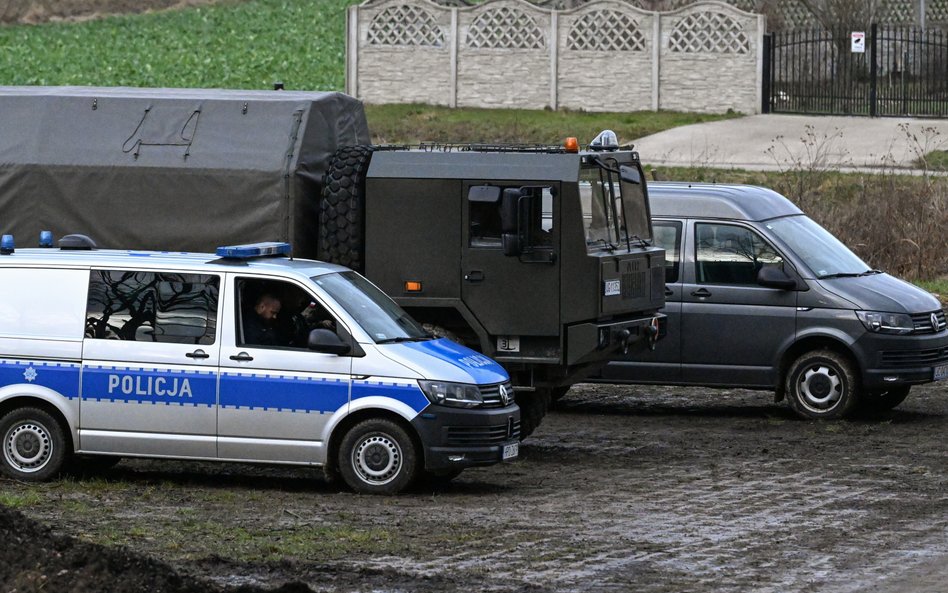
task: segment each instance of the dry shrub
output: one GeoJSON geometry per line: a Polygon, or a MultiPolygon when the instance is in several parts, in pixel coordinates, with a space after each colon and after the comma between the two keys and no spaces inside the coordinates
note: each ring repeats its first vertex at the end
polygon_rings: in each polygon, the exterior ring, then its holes
{"type": "Polygon", "coordinates": [[[813,200],[807,211],[810,215],[850,247],[871,266],[908,279],[921,279],[934,278],[948,273],[948,178],[907,177],[885,173],[864,175],[853,195],[840,199],[813,200]]]}

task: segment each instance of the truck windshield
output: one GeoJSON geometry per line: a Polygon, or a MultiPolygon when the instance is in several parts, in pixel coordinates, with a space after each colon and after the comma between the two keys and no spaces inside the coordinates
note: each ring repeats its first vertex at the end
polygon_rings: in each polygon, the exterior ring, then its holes
{"type": "Polygon", "coordinates": [[[376,343],[390,343],[408,341],[418,341],[430,339],[429,334],[413,319],[390,298],[358,273],[350,271],[322,275],[310,278],[319,286],[353,317],[356,322],[368,333],[376,343]]]}
{"type": "Polygon", "coordinates": [[[640,246],[651,244],[651,227],[644,186],[640,171],[636,166],[620,165],[613,159],[604,158],[582,169],[579,186],[587,247],[589,250],[626,248],[633,245],[640,246]]]}
{"type": "Polygon", "coordinates": [[[858,276],[876,272],[834,236],[804,214],[769,221],[764,224],[774,235],[785,243],[803,262],[817,278],[826,278],[846,276],[858,276]]]}

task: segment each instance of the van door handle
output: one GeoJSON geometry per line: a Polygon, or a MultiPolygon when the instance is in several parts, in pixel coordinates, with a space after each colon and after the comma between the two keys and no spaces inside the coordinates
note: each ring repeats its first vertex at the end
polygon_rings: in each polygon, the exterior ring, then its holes
{"type": "Polygon", "coordinates": [[[245,352],[241,352],[236,355],[232,355],[229,357],[231,360],[244,362],[253,360],[252,356],[245,352]]]}
{"type": "Polygon", "coordinates": [[[466,274],[465,273],[464,279],[470,282],[479,282],[483,281],[485,277],[483,271],[479,270],[473,270],[466,274]]]}
{"type": "Polygon", "coordinates": [[[665,287],[664,294],[667,297],[672,297],[674,293],[673,292],[671,289],[665,287]]]}
{"type": "Polygon", "coordinates": [[[186,357],[194,359],[206,359],[211,356],[201,349],[196,349],[194,352],[186,353],[186,357]]]}
{"type": "Polygon", "coordinates": [[[709,297],[713,294],[707,289],[705,288],[701,288],[690,293],[692,294],[690,295],[701,298],[709,297]]]}

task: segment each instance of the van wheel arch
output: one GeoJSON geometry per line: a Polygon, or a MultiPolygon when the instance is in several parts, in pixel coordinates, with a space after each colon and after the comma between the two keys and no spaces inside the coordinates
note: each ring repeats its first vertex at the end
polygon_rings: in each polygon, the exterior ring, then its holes
{"type": "Polygon", "coordinates": [[[847,358],[858,376],[862,371],[851,349],[843,342],[833,338],[825,337],[808,337],[793,344],[784,352],[780,360],[778,371],[776,375],[775,396],[775,402],[783,401],[786,396],[786,380],[791,364],[807,351],[829,350],[847,358]]]}
{"type": "Polygon", "coordinates": [[[75,451],[75,444],[73,440],[73,431],[63,412],[56,406],[46,400],[28,396],[16,396],[2,402],[0,402],[0,417],[4,416],[11,411],[22,408],[37,408],[51,415],[60,425],[64,433],[64,444],[66,449],[67,457],[73,455],[75,451]]]}
{"type": "Polygon", "coordinates": [[[335,427],[330,435],[327,451],[326,460],[323,470],[327,481],[333,484],[342,483],[342,478],[337,461],[340,447],[343,440],[351,428],[363,421],[373,419],[382,419],[390,421],[400,426],[411,438],[417,453],[420,468],[425,468],[424,448],[416,429],[405,418],[394,412],[381,409],[366,409],[357,411],[347,416],[335,427]]]}

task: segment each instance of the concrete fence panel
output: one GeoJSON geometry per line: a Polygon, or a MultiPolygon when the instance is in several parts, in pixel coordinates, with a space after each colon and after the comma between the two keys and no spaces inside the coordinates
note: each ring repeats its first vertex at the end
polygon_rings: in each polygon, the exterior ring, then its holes
{"type": "Polygon", "coordinates": [[[677,11],[660,13],[642,10],[622,0],[596,0],[569,11],[546,10],[524,0],[489,0],[479,5],[461,8],[443,6],[427,0],[371,0],[349,9],[347,44],[347,92],[370,103],[414,102],[462,107],[563,108],[592,111],[630,111],[656,109],[720,112],[732,109],[746,113],[759,112],[763,56],[764,17],[742,11],[720,1],[700,2],[677,11]]]}

